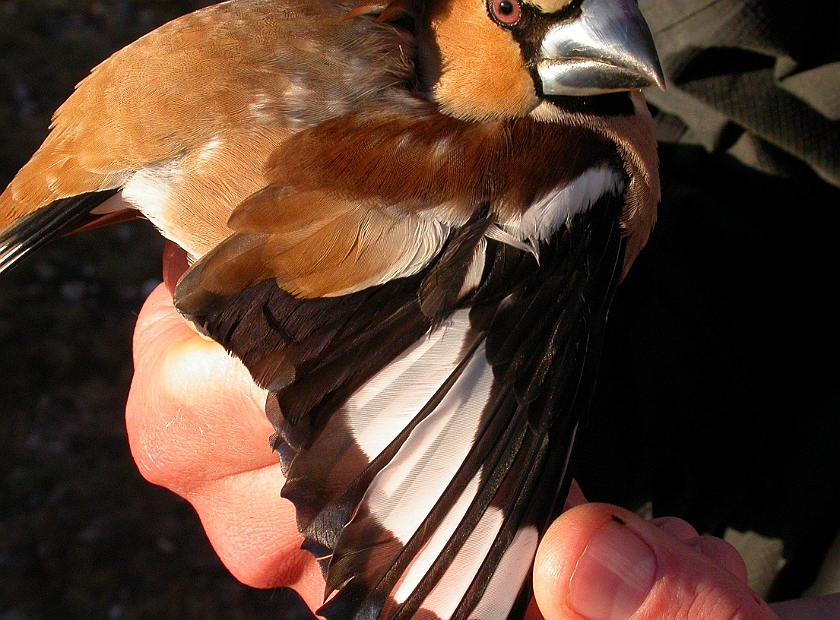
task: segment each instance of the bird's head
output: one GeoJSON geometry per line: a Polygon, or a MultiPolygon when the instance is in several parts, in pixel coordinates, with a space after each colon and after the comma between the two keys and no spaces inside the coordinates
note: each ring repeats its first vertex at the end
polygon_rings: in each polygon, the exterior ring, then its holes
{"type": "Polygon", "coordinates": [[[432,0],[425,6],[426,16],[419,20],[420,70],[429,97],[436,101],[445,113],[467,120],[490,120],[525,116],[546,101],[574,109],[591,98],[655,86],[664,87],[664,79],[650,32],[634,0],[432,0]]]}

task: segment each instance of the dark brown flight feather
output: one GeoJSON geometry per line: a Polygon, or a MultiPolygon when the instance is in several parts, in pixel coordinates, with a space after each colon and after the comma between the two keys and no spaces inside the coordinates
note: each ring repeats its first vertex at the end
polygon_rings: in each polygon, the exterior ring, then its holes
{"type": "Polygon", "coordinates": [[[385,617],[410,617],[444,571],[472,526],[488,506],[498,504],[507,516],[489,559],[462,602],[457,617],[468,612],[481,597],[513,534],[527,521],[542,530],[548,523],[575,425],[591,394],[606,310],[621,273],[624,246],[619,227],[622,199],[614,196],[578,216],[540,252],[546,262],[539,266],[530,254],[494,241],[487,242],[485,272],[476,290],[465,298],[441,305],[439,315],[427,316],[422,310],[422,289],[434,286],[429,277],[443,261],[442,257],[418,274],[337,298],[295,299],[268,280],[231,297],[206,297],[213,302],[192,310],[192,318],[243,360],[264,385],[272,384],[271,368],[280,368],[282,377],[269,399],[289,480],[283,494],[297,504],[299,524],[307,539],[307,548],[323,559],[330,587],[341,589],[322,612],[330,618],[371,617],[385,608],[385,617]],[[431,328],[435,321],[461,306],[471,306],[476,337],[487,340],[488,357],[496,376],[495,404],[488,404],[486,426],[461,472],[430,514],[429,523],[405,546],[356,512],[367,485],[399,448],[411,430],[411,425],[372,463],[347,438],[351,433],[334,427],[322,435],[331,417],[361,384],[431,328]],[[387,596],[404,569],[461,492],[474,471],[485,471],[483,492],[445,551],[409,599],[395,608],[387,596]],[[531,503],[538,481],[551,493],[531,503]],[[343,527],[355,512],[354,523],[367,523],[364,530],[343,527]],[[288,362],[296,369],[292,375],[285,371],[288,362]],[[379,550],[371,556],[366,550],[373,545],[379,550]],[[551,461],[553,474],[543,468],[551,461]]]}

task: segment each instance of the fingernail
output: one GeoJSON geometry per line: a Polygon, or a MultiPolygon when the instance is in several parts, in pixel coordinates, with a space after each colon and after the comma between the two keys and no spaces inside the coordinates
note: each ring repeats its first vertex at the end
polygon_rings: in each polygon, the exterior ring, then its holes
{"type": "Polygon", "coordinates": [[[611,521],[604,525],[592,536],[577,563],[571,578],[567,603],[574,611],[590,620],[625,620],[633,615],[643,603],[652,587],[657,568],[655,555],[649,545],[622,523],[611,521]]]}

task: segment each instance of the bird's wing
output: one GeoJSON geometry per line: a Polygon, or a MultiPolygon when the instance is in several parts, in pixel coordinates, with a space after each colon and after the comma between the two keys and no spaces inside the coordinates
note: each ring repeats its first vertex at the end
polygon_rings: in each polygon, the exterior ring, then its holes
{"type": "Polygon", "coordinates": [[[274,279],[283,290],[300,297],[336,296],[420,271],[439,253],[450,234],[450,225],[430,214],[418,214],[379,207],[374,201],[346,199],[323,190],[299,190],[271,187],[253,196],[242,206],[248,209],[247,217],[238,217],[230,224],[238,231],[213,251],[200,265],[201,287],[216,293],[232,293],[266,279],[274,279]],[[276,210],[274,227],[263,225],[257,212],[276,210]]]}
{"type": "Polygon", "coordinates": [[[408,617],[424,608],[440,618],[463,617],[475,606],[477,619],[506,617],[526,579],[538,538],[554,510],[577,420],[589,400],[610,297],[621,272],[623,249],[615,198],[609,198],[573,220],[541,255],[541,267],[529,253],[489,240],[476,244],[487,260],[478,289],[443,317],[424,314],[422,292],[436,276],[436,263],[419,272],[340,297],[296,299],[269,280],[231,296],[217,298],[192,316],[209,334],[237,354],[271,392],[267,408],[277,431],[275,443],[289,479],[282,493],[295,504],[307,547],[324,563],[330,589],[339,591],[323,611],[328,618],[408,617]]]}
{"type": "MultiPolygon", "coordinates": [[[[244,362],[258,382],[270,389],[267,411],[276,428],[275,445],[289,479],[282,493],[295,504],[306,547],[322,562],[331,596],[321,612],[329,618],[417,617],[458,618],[503,618],[526,602],[527,579],[538,539],[555,510],[576,425],[590,397],[609,302],[622,271],[625,244],[620,225],[625,196],[606,192],[590,207],[568,219],[540,246],[539,263],[531,252],[487,237],[492,223],[479,198],[470,213],[452,216],[442,243],[424,241],[423,217],[451,215],[449,208],[403,209],[395,202],[393,222],[381,201],[387,180],[376,181],[377,191],[365,192],[371,177],[351,168],[359,183],[343,202],[335,188],[310,189],[301,176],[296,185],[270,188],[265,196],[243,205],[239,232],[193,267],[176,290],[176,305],[244,362]],[[274,264],[312,223],[302,202],[278,232],[271,232],[272,208],[290,197],[328,201],[316,229],[326,231],[289,267],[274,264]],[[413,264],[405,273],[370,279],[367,252],[413,264]],[[342,273],[329,295],[303,296],[297,281],[331,279],[330,268],[342,273]],[[362,265],[355,287],[345,286],[356,265],[362,265]],[[345,239],[374,239],[351,247],[345,239]],[[263,252],[272,244],[285,249],[281,252],[263,252]],[[234,291],[223,283],[240,277],[234,291]],[[376,233],[360,232],[371,221],[376,233]]],[[[561,179],[565,163],[551,156],[561,179]]],[[[435,186],[421,190],[435,196],[435,186]]]]}
{"type": "Polygon", "coordinates": [[[494,221],[519,220],[529,206],[565,188],[586,171],[615,161],[615,149],[607,140],[582,127],[524,121],[477,124],[460,121],[439,113],[429,103],[407,95],[395,96],[384,106],[334,119],[298,133],[282,143],[269,160],[267,174],[275,181],[237,206],[227,224],[235,233],[200,262],[181,290],[228,295],[270,278],[293,296],[313,298],[342,295],[418,273],[438,257],[455,231],[469,224],[484,205],[494,204],[494,221]]]}

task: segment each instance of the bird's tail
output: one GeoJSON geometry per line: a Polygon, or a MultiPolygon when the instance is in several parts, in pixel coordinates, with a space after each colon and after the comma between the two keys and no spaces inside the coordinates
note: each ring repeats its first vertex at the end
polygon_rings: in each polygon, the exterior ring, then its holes
{"type": "Polygon", "coordinates": [[[10,222],[4,229],[0,230],[0,275],[8,271],[27,255],[55,239],[70,233],[98,225],[100,218],[91,214],[94,209],[115,194],[117,189],[93,192],[60,199],[10,222]]]}

